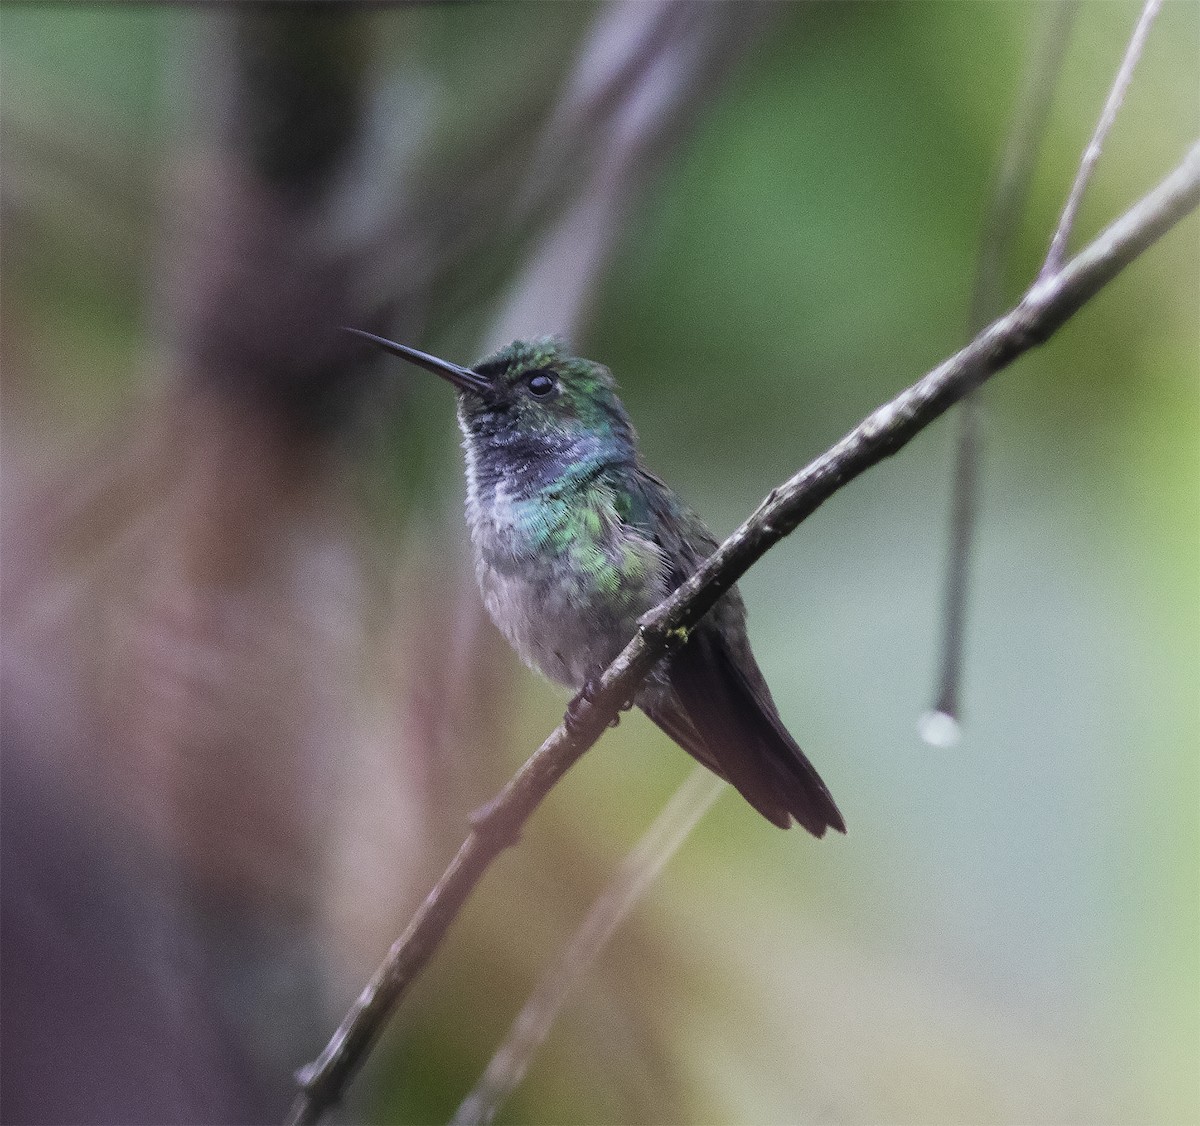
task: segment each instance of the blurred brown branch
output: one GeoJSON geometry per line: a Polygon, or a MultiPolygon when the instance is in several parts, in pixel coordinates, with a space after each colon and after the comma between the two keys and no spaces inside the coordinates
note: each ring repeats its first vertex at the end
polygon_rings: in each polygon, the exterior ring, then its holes
{"type": "Polygon", "coordinates": [[[898,451],[953,404],[1029,350],[1049,339],[1066,321],[1128,265],[1200,204],[1200,146],[1197,142],[1174,171],[1055,275],[1032,286],[1014,309],[980,333],[968,345],[869,416],[831,448],[775,490],[686,583],[642,620],[639,633],[600,678],[597,693],[574,709],[572,724],[561,723],[497,796],[352,1007],[319,1058],[299,1073],[300,1091],[287,1120],[293,1124],[316,1122],[338,1099],[377,1038],[387,1018],[435,952],[459,910],[494,859],[518,838],[524,824],[557,781],[597,740],[656,662],[684,643],[689,630],[752,565],[830,497],[870,467],[898,451]]]}
{"type": "Polygon", "coordinates": [[[659,167],[719,81],[761,32],[771,10],[760,5],[698,6],[662,2],[633,5],[615,4],[602,9],[572,68],[570,78],[538,142],[516,210],[523,216],[547,210],[556,218],[536,232],[534,244],[484,347],[489,351],[519,337],[552,333],[574,338],[583,324],[587,300],[621,228],[620,220],[638,191],[659,167]]]}

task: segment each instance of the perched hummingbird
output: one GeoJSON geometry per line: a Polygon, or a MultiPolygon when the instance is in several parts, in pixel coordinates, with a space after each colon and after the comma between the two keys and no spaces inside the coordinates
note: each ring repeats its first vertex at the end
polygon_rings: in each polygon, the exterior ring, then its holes
{"type": "MultiPolygon", "coordinates": [[[[688,578],[718,546],[705,524],[642,462],[635,433],[607,367],[569,353],[556,338],[513,342],[469,369],[354,328],[351,332],[449,381],[458,391],[458,417],[466,456],[467,514],[480,588],[491,618],[528,666],[584,694],[635,634],[639,618],[688,578]]],[[[844,821],[820,777],[785,728],[748,642],[743,601],[735,588],[725,594],[674,655],[665,659],[640,687],[634,702],[683,749],[732,785],[773,824],[787,829],[793,818],[818,838],[830,827],[845,832],[844,821]]]]}

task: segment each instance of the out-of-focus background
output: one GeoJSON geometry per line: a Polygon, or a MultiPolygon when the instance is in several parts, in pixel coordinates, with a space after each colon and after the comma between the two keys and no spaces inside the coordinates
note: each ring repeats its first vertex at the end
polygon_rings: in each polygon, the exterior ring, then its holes
{"type": "MultiPolygon", "coordinates": [[[[1041,6],[1011,2],[776,5],[422,5],[388,8],[5,6],[0,22],[3,116],[3,1119],[14,1122],[276,1121],[289,1103],[289,1073],[317,1051],[464,834],[466,813],[492,795],[562,714],[563,696],[522,669],[480,612],[461,524],[461,470],[451,393],[435,380],[352,346],[338,325],[375,329],[465,363],[513,335],[559,330],[616,372],[650,461],[724,535],[778,482],[963,341],[981,219],[1041,6]]],[[[821,841],[775,830],[731,794],[706,818],[568,1007],[502,1122],[1198,1122],[1200,1118],[1200,457],[1198,229],[1192,219],[1119,278],[1048,344],[987,387],[982,519],[974,564],[962,744],[935,751],[914,730],[933,693],[954,429],[945,421],[833,500],[744,579],[753,639],[784,716],[840,801],[850,835],[821,841]]],[[[639,715],[631,715],[574,770],[480,889],[354,1088],[345,1119],[413,1123],[445,1120],[482,1069],[521,1003],[626,851],[690,768],[689,759],[639,715]]],[[[1079,219],[1077,246],[1157,181],[1200,130],[1200,7],[1166,3],[1079,219]]],[[[1009,277],[1011,296],[1033,276],[1135,20],[1136,4],[1080,6],[1009,277]]]]}

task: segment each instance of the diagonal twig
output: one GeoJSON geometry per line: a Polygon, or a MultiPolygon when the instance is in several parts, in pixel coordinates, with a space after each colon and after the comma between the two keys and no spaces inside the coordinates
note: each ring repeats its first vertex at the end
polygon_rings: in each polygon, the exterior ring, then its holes
{"type": "Polygon", "coordinates": [[[483,1075],[456,1112],[451,1126],[485,1126],[524,1077],[533,1054],[545,1039],[569,994],[596,960],[615,932],[700,820],[727,788],[727,783],[700,765],[693,769],[631,851],[586,916],[553,966],[545,973],[519,1013],[500,1048],[494,1054],[483,1075]]]}
{"type": "Polygon", "coordinates": [[[301,1089],[286,1120],[292,1124],[313,1123],[335,1102],[381,1032],[388,1017],[439,946],[455,916],[495,858],[517,840],[523,825],[552,787],[597,740],[654,665],[686,640],[688,632],[760,557],[851,480],[900,449],[962,397],[1029,350],[1050,338],[1070,317],[1128,265],[1200,204],[1200,145],[1192,147],[1177,168],[1053,277],[1036,283],[1015,308],[980,333],[969,344],[869,416],[821,456],[774,490],[688,581],[641,620],[639,632],[603,674],[591,703],[580,703],[570,729],[562,722],[495,798],[348,1013],[318,1059],[297,1074],[301,1089]]]}
{"type": "Polygon", "coordinates": [[[1102,151],[1103,145],[1121,107],[1135,68],[1140,57],[1153,22],[1161,5],[1161,0],[1146,0],[1096,127],[1081,159],[1075,179],[1063,209],[1038,280],[1043,281],[1059,271],[1065,257],[1069,236],[1090,178],[1102,151]]]}

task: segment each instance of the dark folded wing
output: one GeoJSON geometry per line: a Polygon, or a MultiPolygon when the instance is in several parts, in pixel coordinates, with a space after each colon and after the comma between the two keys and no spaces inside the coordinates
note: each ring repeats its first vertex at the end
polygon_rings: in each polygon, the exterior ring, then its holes
{"type": "MultiPolygon", "coordinates": [[[[645,709],[652,720],[694,757],[735,786],[755,808],[776,825],[787,828],[791,817],[819,838],[829,827],[845,832],[844,822],[823,781],[784,726],[748,644],[743,605],[735,589],[729,592],[695,630],[667,667],[672,693],[645,709]]],[[[664,483],[639,467],[623,484],[622,494],[630,498],[625,518],[656,538],[669,568],[668,582],[673,588],[689,577],[718,545],[700,519],[677,500],[664,483]]]]}
{"type": "Polygon", "coordinates": [[[844,820],[819,775],[783,725],[769,696],[760,694],[740,667],[744,658],[733,659],[719,633],[702,625],[673,659],[668,673],[674,699],[647,711],[652,719],[696,758],[736,787],[753,807],[778,826],[787,828],[791,817],[818,838],[830,827],[845,832],[844,820]]]}

